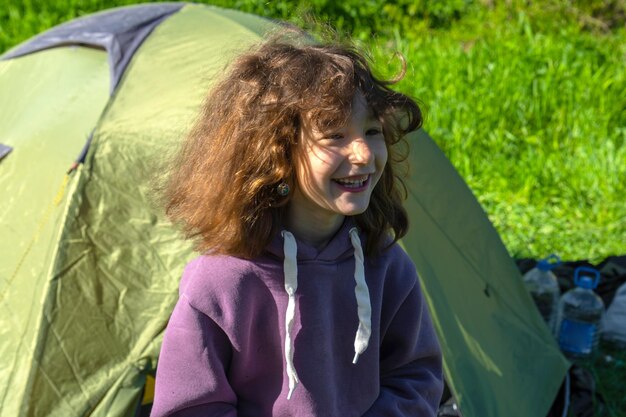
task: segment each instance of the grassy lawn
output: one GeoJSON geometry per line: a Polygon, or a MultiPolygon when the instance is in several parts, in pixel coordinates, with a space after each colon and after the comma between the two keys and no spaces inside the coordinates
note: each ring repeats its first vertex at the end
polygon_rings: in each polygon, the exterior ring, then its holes
{"type": "MultiPolygon", "coordinates": [[[[513,256],[539,258],[555,252],[565,260],[588,259],[595,263],[610,255],[626,254],[626,31],[624,27],[626,8],[624,0],[600,1],[569,1],[547,0],[539,2],[451,0],[437,3],[403,0],[387,4],[378,0],[345,1],[340,4],[324,0],[304,2],[235,0],[211,2],[302,24],[302,13],[308,10],[322,21],[328,20],[351,34],[369,49],[381,74],[393,74],[398,62],[391,59],[393,50],[401,51],[409,63],[407,75],[397,88],[419,99],[426,111],[425,129],[431,134],[473,190],[513,256]]],[[[58,0],[0,0],[0,52],[54,25],[93,11],[138,1],[58,0]]],[[[581,363],[596,375],[598,386],[607,401],[607,417],[626,417],[626,352],[603,345],[600,354],[581,363]]]]}

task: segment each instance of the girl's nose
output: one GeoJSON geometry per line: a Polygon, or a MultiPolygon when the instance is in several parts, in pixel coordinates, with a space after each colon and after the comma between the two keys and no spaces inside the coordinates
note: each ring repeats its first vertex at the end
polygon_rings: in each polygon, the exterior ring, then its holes
{"type": "Polygon", "coordinates": [[[352,163],[359,164],[368,164],[372,161],[373,154],[370,146],[366,139],[362,137],[359,137],[354,139],[351,143],[351,148],[350,159],[352,163]]]}

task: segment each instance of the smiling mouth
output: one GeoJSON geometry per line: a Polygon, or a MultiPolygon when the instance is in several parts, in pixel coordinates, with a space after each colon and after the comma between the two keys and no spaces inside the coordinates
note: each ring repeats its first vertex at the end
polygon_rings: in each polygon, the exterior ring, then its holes
{"type": "Polygon", "coordinates": [[[333,181],[343,187],[349,189],[354,190],[358,190],[362,189],[367,185],[369,181],[370,175],[363,175],[363,176],[347,178],[338,179],[334,179],[333,181]]]}

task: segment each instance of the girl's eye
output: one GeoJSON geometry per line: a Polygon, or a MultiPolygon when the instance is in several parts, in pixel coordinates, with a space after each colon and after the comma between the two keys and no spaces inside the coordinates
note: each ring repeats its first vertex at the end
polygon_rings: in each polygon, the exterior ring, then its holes
{"type": "Polygon", "coordinates": [[[382,134],[382,129],[378,128],[371,128],[366,131],[366,135],[371,136],[379,135],[382,134]]]}
{"type": "Polygon", "coordinates": [[[337,133],[333,134],[327,135],[327,138],[330,139],[335,140],[339,140],[343,139],[344,136],[343,135],[339,133],[337,133]]]}

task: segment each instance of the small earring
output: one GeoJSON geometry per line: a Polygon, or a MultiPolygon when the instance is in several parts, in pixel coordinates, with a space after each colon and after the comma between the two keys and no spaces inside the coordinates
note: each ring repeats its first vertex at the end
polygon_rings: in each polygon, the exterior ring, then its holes
{"type": "Polygon", "coordinates": [[[278,185],[276,189],[278,194],[283,197],[287,196],[289,194],[290,190],[290,189],[289,185],[285,182],[283,181],[278,185]]]}

